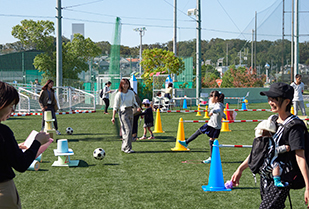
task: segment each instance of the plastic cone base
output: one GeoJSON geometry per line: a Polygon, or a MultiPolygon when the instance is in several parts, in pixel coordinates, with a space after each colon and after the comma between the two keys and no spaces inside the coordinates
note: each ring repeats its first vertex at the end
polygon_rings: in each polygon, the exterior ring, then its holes
{"type": "Polygon", "coordinates": [[[213,146],[211,161],[210,170],[209,176],[208,185],[203,185],[202,187],[203,191],[207,192],[208,191],[231,191],[231,189],[226,189],[225,186],[223,176],[221,160],[220,155],[219,144],[218,140],[215,140],[213,146]]]}

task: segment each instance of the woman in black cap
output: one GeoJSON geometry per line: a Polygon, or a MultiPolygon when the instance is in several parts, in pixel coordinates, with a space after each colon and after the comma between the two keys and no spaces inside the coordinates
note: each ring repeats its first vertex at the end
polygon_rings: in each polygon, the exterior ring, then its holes
{"type": "MultiPolygon", "coordinates": [[[[296,116],[290,113],[293,98],[294,90],[290,85],[283,83],[273,83],[268,91],[259,92],[263,96],[267,96],[270,107],[272,112],[277,113],[277,115],[273,115],[269,117],[269,120],[273,120],[276,124],[277,130],[273,137],[275,142],[279,146],[285,144],[287,141],[290,146],[291,151],[278,155],[278,160],[288,163],[293,166],[294,170],[297,170],[303,177],[305,184],[305,190],[304,199],[309,208],[309,177],[308,179],[309,172],[305,157],[305,142],[304,127],[301,120],[296,116]],[[283,134],[284,129],[286,124],[290,123],[294,120],[295,124],[290,128],[288,133],[283,134]]],[[[259,208],[285,208],[285,200],[289,193],[290,187],[286,187],[280,188],[275,186],[272,178],[268,177],[272,175],[261,175],[260,186],[260,192],[262,201],[259,208]]],[[[234,186],[238,186],[242,173],[248,166],[249,155],[244,162],[239,166],[231,178],[234,186]]]]}

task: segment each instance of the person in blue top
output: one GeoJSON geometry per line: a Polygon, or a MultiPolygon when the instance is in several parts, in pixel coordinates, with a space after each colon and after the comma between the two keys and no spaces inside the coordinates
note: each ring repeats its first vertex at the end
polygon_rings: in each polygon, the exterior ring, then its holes
{"type": "Polygon", "coordinates": [[[13,179],[15,176],[13,169],[19,172],[23,172],[27,170],[35,158],[38,151],[39,147],[47,142],[50,137],[48,133],[40,132],[36,135],[35,139],[30,147],[26,147],[23,145],[18,145],[16,141],[13,133],[11,129],[2,122],[7,120],[14,111],[16,106],[19,101],[19,95],[16,89],[12,86],[4,82],[0,81],[0,149],[0,208],[21,208],[21,202],[16,188],[13,179]],[[25,152],[21,151],[26,148],[25,152]]]}
{"type": "Polygon", "coordinates": [[[211,138],[209,140],[210,152],[210,157],[202,162],[206,164],[210,163],[211,161],[212,149],[214,140],[219,137],[220,131],[221,131],[222,121],[221,123],[222,118],[226,119],[226,115],[224,113],[224,103],[223,105],[224,99],[224,94],[221,93],[217,91],[213,91],[212,95],[210,95],[211,102],[214,104],[212,109],[211,109],[209,113],[210,119],[208,122],[201,127],[192,135],[186,140],[184,141],[177,141],[183,146],[187,147],[189,143],[198,137],[199,135],[204,134],[208,134],[206,135],[211,138]]]}

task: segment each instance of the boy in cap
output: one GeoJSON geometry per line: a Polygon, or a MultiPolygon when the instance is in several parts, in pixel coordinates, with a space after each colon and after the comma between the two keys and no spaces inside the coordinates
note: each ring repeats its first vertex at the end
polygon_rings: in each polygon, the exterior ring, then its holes
{"type": "Polygon", "coordinates": [[[141,113],[141,117],[143,118],[144,116],[144,126],[143,124],[144,132],[143,137],[140,138],[140,140],[146,139],[147,137],[146,138],[147,128],[151,136],[147,139],[153,139],[155,138],[152,131],[151,132],[151,127],[153,127],[153,111],[151,106],[150,105],[150,101],[148,99],[144,99],[142,102],[146,109],[141,113]]]}

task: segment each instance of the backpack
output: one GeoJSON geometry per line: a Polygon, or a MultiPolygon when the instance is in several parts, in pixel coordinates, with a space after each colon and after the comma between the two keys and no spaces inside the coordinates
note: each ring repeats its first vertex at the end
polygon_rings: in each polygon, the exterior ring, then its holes
{"type": "MultiPolygon", "coordinates": [[[[281,175],[281,179],[284,181],[289,182],[290,188],[295,189],[301,189],[305,187],[305,183],[303,177],[296,161],[295,160],[293,164],[291,160],[290,160],[284,164],[282,168],[283,170],[281,175]]],[[[307,127],[303,121],[298,118],[295,118],[287,124],[285,124],[285,128],[284,128],[282,136],[282,140],[284,140],[284,144],[289,144],[288,141],[287,137],[291,128],[296,125],[302,127],[304,131],[305,153],[305,159],[308,166],[309,158],[309,134],[307,128],[307,127]]],[[[278,117],[277,115],[276,115],[272,117],[272,121],[276,121],[278,117]]],[[[289,159],[292,159],[296,156],[289,156],[289,159]]],[[[293,153],[289,152],[287,152],[291,154],[293,153]]]]}
{"type": "Polygon", "coordinates": [[[270,166],[270,170],[271,168],[270,160],[274,157],[275,153],[275,144],[273,138],[268,136],[255,137],[252,145],[252,149],[248,160],[248,164],[250,169],[253,174],[255,174],[260,173],[258,174],[264,173],[263,168],[265,169],[266,167],[270,166]]]}
{"type": "Polygon", "coordinates": [[[103,89],[101,89],[100,94],[100,98],[103,98],[103,89]]]}

